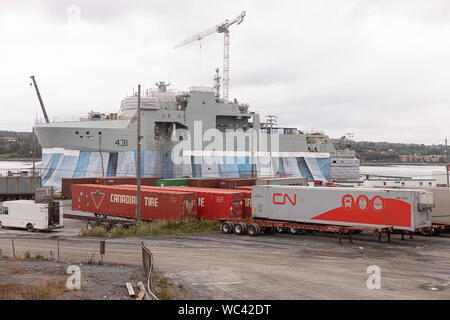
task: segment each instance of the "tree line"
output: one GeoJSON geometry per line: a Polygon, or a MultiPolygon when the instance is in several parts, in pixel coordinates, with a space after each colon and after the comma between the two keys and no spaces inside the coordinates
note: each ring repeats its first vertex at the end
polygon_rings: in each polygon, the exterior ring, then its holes
{"type": "MultiPolygon", "coordinates": [[[[33,146],[32,133],[30,132],[0,131],[0,158],[33,158],[33,146]],[[7,137],[18,139],[14,141],[10,141],[3,139],[7,137]]],[[[34,140],[35,144],[35,158],[41,158],[42,154],[42,149],[36,136],[34,140]]]]}

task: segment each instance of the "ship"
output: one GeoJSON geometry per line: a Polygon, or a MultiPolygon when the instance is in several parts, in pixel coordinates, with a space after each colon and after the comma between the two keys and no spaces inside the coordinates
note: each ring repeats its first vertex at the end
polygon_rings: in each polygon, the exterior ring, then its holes
{"type": "Polygon", "coordinates": [[[307,132],[297,128],[277,126],[272,117],[267,121],[261,121],[260,114],[249,109],[249,104],[221,98],[218,87],[191,87],[186,92],[169,89],[170,83],[162,81],[155,83],[157,87],[144,90],[139,96],[136,92],[123,99],[118,112],[106,114],[92,111],[87,116],[74,121],[35,122],[34,130],[43,149],[40,169],[43,185],[61,189],[61,178],[104,176],[137,176],[137,140],[138,107],[140,107],[141,135],[141,176],[170,178],[185,177],[297,177],[306,177],[311,181],[354,181],[359,179],[359,162],[353,150],[337,150],[327,135],[322,132],[307,132]]]}

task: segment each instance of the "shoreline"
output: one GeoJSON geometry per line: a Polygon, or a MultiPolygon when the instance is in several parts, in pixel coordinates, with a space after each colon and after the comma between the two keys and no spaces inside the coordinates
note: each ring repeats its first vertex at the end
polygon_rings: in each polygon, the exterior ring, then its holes
{"type": "MultiPolygon", "coordinates": [[[[26,158],[0,158],[0,161],[21,161],[32,162],[33,160],[34,159],[26,158]]],[[[41,158],[37,159],[35,159],[36,162],[41,161],[41,158]]]]}
{"type": "Polygon", "coordinates": [[[445,167],[445,163],[406,163],[402,162],[400,163],[360,163],[360,166],[394,166],[392,165],[401,166],[430,166],[441,167],[445,167]]]}

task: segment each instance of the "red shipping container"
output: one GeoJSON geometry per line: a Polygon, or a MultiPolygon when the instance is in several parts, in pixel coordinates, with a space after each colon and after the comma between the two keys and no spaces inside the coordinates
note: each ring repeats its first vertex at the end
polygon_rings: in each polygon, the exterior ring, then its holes
{"type": "Polygon", "coordinates": [[[234,189],[240,186],[250,186],[255,185],[257,179],[259,178],[228,178],[226,179],[222,179],[220,182],[220,188],[229,189],[234,189]]]}
{"type": "Polygon", "coordinates": [[[212,220],[239,219],[243,218],[243,212],[244,204],[242,192],[234,190],[207,188],[184,187],[180,186],[154,187],[143,186],[142,190],[158,189],[163,189],[175,191],[194,192],[198,194],[198,218],[201,219],[212,220]]]}
{"type": "MultiPolygon", "coordinates": [[[[77,178],[62,178],[62,197],[67,198],[72,198],[72,184],[90,184],[113,185],[124,185],[122,184],[137,185],[137,178],[130,176],[119,176],[117,177],[99,177],[77,178]]],[[[156,177],[141,177],[141,185],[155,186],[157,180],[162,178],[156,177]]]]}
{"type": "Polygon", "coordinates": [[[64,198],[72,198],[72,185],[75,184],[94,184],[96,180],[95,176],[90,178],[62,178],[61,181],[62,186],[61,195],[64,198]]]}
{"type": "Polygon", "coordinates": [[[252,190],[252,186],[239,186],[235,188],[237,189],[235,190],[250,190],[250,191],[252,190]]]}
{"type": "MultiPolygon", "coordinates": [[[[108,186],[91,184],[87,185],[75,184],[72,188],[73,197],[72,204],[72,209],[80,211],[132,219],[136,219],[136,186],[108,186]]],[[[141,195],[141,219],[146,221],[159,220],[175,221],[186,220],[193,220],[197,219],[197,209],[198,195],[193,192],[180,192],[165,190],[142,190],[141,195]]]]}
{"type": "MultiPolygon", "coordinates": [[[[136,185],[137,183],[137,177],[127,176],[120,176],[118,177],[98,177],[95,182],[96,184],[109,185],[136,185]]],[[[158,177],[141,177],[141,185],[157,186],[156,185],[156,181],[162,178],[158,177]]]]}
{"type": "Polygon", "coordinates": [[[223,179],[217,178],[196,178],[192,179],[190,179],[188,180],[188,184],[190,187],[194,187],[213,188],[219,188],[220,186],[220,181],[223,179]]]}
{"type": "Polygon", "coordinates": [[[239,190],[239,192],[241,192],[243,196],[244,207],[243,208],[243,218],[246,219],[251,219],[252,217],[252,204],[251,206],[252,191],[250,190],[239,190]]]}

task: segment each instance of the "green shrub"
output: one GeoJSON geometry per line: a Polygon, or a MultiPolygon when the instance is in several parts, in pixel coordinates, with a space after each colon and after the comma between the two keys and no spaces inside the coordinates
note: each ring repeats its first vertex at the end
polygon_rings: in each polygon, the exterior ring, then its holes
{"type": "Polygon", "coordinates": [[[186,221],[174,222],[161,221],[145,222],[141,222],[126,228],[114,228],[108,233],[103,227],[95,227],[90,231],[82,229],[80,236],[85,237],[98,237],[109,238],[132,237],[166,235],[183,234],[210,233],[219,232],[219,223],[215,221],[203,220],[191,222],[186,221]]]}

